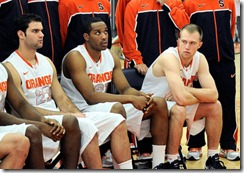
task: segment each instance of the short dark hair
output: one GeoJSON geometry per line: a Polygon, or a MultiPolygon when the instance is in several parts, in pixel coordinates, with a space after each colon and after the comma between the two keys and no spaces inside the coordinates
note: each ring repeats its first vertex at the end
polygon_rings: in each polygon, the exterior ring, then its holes
{"type": "Polygon", "coordinates": [[[34,22],[32,21],[37,22],[42,22],[42,20],[40,16],[35,14],[29,13],[25,13],[27,14],[24,14],[18,18],[15,22],[16,28],[16,32],[20,30],[24,32],[25,33],[27,28],[29,27],[29,23],[34,22]]]}
{"type": "Polygon", "coordinates": [[[84,34],[85,33],[89,34],[90,33],[92,29],[91,24],[93,23],[100,22],[104,22],[101,18],[97,17],[88,17],[85,21],[83,27],[84,34]]]}
{"type": "Polygon", "coordinates": [[[184,26],[181,30],[181,31],[186,30],[190,33],[198,32],[200,36],[200,41],[202,41],[203,36],[203,32],[200,26],[199,26],[195,24],[188,24],[184,26]]]}

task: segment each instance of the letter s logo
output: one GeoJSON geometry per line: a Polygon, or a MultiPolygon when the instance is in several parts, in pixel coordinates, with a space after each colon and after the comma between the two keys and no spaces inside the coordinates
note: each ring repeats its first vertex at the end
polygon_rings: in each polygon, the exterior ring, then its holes
{"type": "Polygon", "coordinates": [[[219,5],[220,7],[224,7],[224,0],[219,0],[219,5]]]}
{"type": "Polygon", "coordinates": [[[99,2],[98,5],[98,6],[100,10],[104,10],[103,4],[99,2]]]}

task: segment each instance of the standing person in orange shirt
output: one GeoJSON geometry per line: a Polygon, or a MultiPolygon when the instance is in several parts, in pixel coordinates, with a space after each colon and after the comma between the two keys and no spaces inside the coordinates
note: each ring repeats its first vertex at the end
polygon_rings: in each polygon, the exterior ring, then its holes
{"type": "MultiPolygon", "coordinates": [[[[146,74],[148,68],[151,64],[157,57],[161,53],[166,49],[171,46],[176,46],[176,41],[178,36],[178,32],[184,25],[189,23],[189,17],[185,11],[184,7],[181,0],[132,0],[126,5],[126,9],[124,15],[124,27],[122,22],[119,25],[119,20],[117,21],[118,33],[125,31],[127,31],[119,35],[120,39],[122,34],[123,51],[125,58],[125,67],[135,67],[138,71],[140,73],[144,75],[146,74]],[[118,30],[123,27],[122,31],[118,30]]],[[[118,5],[116,10],[119,10],[118,5]]]]}
{"type": "Polygon", "coordinates": [[[116,14],[115,12],[116,20],[117,33],[119,40],[119,41],[121,45],[121,47],[123,47],[123,43],[124,29],[124,15],[127,4],[132,0],[118,0],[116,7],[116,14]]]}
{"type": "Polygon", "coordinates": [[[110,15],[110,2],[107,0],[60,0],[58,9],[59,13],[60,28],[62,43],[63,51],[63,55],[64,55],[69,51],[79,45],[84,43],[85,41],[83,38],[83,32],[84,34],[83,27],[84,22],[88,17],[95,16],[101,18],[106,24],[108,26],[108,30],[109,38],[108,47],[111,48],[112,38],[111,32],[110,15]]]}

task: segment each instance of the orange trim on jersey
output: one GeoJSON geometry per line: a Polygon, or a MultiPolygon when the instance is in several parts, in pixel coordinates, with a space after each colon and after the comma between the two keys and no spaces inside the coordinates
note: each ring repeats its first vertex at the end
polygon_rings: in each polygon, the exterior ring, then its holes
{"type": "MultiPolygon", "coordinates": [[[[181,64],[184,69],[185,66],[183,62],[181,55],[180,57],[179,47],[177,47],[178,55],[179,55],[181,64]]],[[[189,65],[191,69],[192,65],[193,59],[192,59],[189,65]]]]}
{"type": "MultiPolygon", "coordinates": [[[[24,62],[28,64],[27,65],[31,67],[32,69],[33,67],[33,65],[24,58],[18,51],[17,49],[16,51],[15,51],[24,62]]],[[[37,64],[39,64],[38,59],[35,54],[35,59],[37,64]]]]}
{"type": "MultiPolygon", "coordinates": [[[[84,46],[86,50],[89,55],[90,59],[92,59],[92,60],[96,65],[97,63],[95,60],[90,54],[87,49],[85,43],[84,46]]],[[[100,53],[99,61],[97,62],[101,61],[99,62],[102,63],[102,54],[100,53]]]]}

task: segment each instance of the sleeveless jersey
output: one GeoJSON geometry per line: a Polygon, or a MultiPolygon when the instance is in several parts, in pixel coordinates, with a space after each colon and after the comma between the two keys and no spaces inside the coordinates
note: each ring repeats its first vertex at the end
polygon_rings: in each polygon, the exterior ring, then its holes
{"type": "MultiPolygon", "coordinates": [[[[101,55],[100,60],[98,63],[94,62],[87,51],[84,44],[78,46],[71,51],[79,51],[85,60],[86,62],[86,70],[87,74],[92,82],[95,90],[97,92],[106,92],[108,87],[108,84],[111,82],[112,78],[112,72],[115,65],[114,60],[109,50],[110,49],[107,49],[103,51],[101,51],[101,55]]],[[[88,105],[84,98],[83,97],[80,93],[75,87],[71,79],[66,78],[62,71],[61,76],[61,84],[64,90],[71,100],[75,103],[77,107],[81,110],[87,107],[88,105]]],[[[66,55],[63,60],[63,62],[66,57],[66,55]]],[[[82,83],[82,78],[81,81],[82,83]]]]}
{"type": "MultiPolygon", "coordinates": [[[[146,93],[154,93],[155,96],[161,97],[165,97],[165,94],[169,92],[170,90],[167,80],[165,76],[161,77],[157,77],[153,75],[152,67],[157,60],[155,60],[151,66],[149,68],[144,80],[141,90],[146,93]]],[[[166,53],[172,53],[178,60],[180,64],[180,75],[183,81],[185,86],[191,86],[192,88],[193,81],[195,78],[197,74],[198,69],[200,60],[200,53],[197,51],[193,57],[192,63],[186,68],[182,66],[180,58],[178,52],[177,48],[176,48],[171,47],[166,50],[165,50],[163,54],[166,53]]]]}
{"type": "Polygon", "coordinates": [[[28,100],[29,103],[36,107],[38,107],[51,110],[57,110],[55,103],[51,96],[51,89],[50,89],[52,81],[53,75],[53,70],[51,66],[46,57],[38,53],[36,53],[36,60],[37,62],[35,66],[32,65],[26,61],[19,55],[17,51],[15,51],[3,62],[8,62],[12,64],[18,72],[20,76],[21,80],[21,85],[23,92],[28,100]]]}
{"type": "Polygon", "coordinates": [[[0,75],[1,73],[0,78],[0,112],[3,112],[4,110],[5,103],[5,99],[7,94],[7,83],[8,75],[6,70],[0,62],[0,75]]]}

